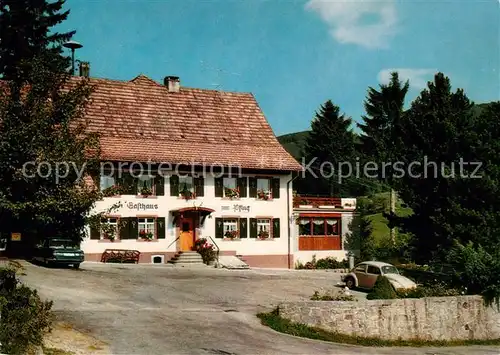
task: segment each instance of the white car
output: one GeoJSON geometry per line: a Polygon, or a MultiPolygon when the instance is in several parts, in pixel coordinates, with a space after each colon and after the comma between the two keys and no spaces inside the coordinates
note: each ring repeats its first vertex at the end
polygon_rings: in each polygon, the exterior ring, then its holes
{"type": "Polygon", "coordinates": [[[348,288],[351,289],[357,287],[365,289],[372,289],[379,275],[385,276],[391,283],[395,290],[400,289],[406,289],[415,288],[417,284],[406,277],[401,275],[396,267],[388,263],[373,261],[366,261],[358,264],[347,274],[341,278],[348,288]]]}

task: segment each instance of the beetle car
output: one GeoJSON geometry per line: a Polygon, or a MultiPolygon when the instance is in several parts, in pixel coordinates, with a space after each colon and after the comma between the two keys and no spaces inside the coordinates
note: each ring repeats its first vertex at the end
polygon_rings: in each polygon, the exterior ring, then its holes
{"type": "Polygon", "coordinates": [[[385,276],[390,282],[394,289],[407,289],[414,288],[417,286],[415,282],[400,274],[396,267],[388,263],[373,261],[366,261],[358,264],[346,275],[342,276],[342,280],[349,289],[355,288],[356,287],[366,289],[372,289],[379,276],[385,276]]]}

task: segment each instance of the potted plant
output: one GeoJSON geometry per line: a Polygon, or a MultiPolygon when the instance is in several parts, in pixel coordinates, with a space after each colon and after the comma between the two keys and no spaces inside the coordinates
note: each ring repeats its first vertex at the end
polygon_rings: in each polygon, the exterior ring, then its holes
{"type": "Polygon", "coordinates": [[[189,190],[186,189],[180,192],[180,193],[183,198],[187,200],[194,199],[196,197],[194,192],[192,192],[189,190]]]}
{"type": "Polygon", "coordinates": [[[265,239],[269,238],[269,232],[264,230],[261,230],[258,235],[258,238],[261,239],[265,239]]]}
{"type": "Polygon", "coordinates": [[[232,189],[234,188],[225,188],[225,196],[231,199],[238,198],[239,198],[239,190],[238,188],[232,189]]]}
{"type": "Polygon", "coordinates": [[[145,240],[147,240],[149,241],[153,239],[153,237],[154,237],[152,232],[146,232],[145,230],[141,230],[139,233],[141,238],[145,240]]]}
{"type": "Polygon", "coordinates": [[[216,252],[213,244],[209,243],[206,238],[201,238],[196,240],[193,247],[192,246],[192,250],[198,252],[202,257],[204,263],[208,265],[209,265],[213,264],[216,258],[216,252]]]}
{"type": "Polygon", "coordinates": [[[260,188],[257,192],[257,198],[263,200],[268,200],[269,198],[269,192],[261,189],[260,188]]]}
{"type": "Polygon", "coordinates": [[[146,197],[152,195],[152,189],[146,186],[143,186],[141,189],[140,193],[141,195],[146,197]]]}
{"type": "Polygon", "coordinates": [[[224,237],[230,239],[234,239],[238,237],[239,235],[238,231],[226,231],[224,235],[224,237]]]}

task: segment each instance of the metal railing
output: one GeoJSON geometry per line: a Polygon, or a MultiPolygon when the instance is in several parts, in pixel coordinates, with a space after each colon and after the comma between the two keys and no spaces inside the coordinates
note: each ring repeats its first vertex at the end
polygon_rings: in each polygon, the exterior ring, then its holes
{"type": "Polygon", "coordinates": [[[169,245],[167,248],[167,251],[169,247],[170,249],[170,246],[174,244],[176,242],[177,242],[178,239],[179,241],[180,236],[178,237],[171,243],[169,245]]]}
{"type": "Polygon", "coordinates": [[[217,250],[216,255],[216,261],[218,265],[219,262],[219,256],[220,250],[217,244],[211,236],[208,236],[217,250]]]}

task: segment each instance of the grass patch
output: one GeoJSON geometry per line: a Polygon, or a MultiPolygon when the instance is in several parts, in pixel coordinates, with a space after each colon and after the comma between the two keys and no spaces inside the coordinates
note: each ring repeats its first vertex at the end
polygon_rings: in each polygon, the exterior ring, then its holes
{"type": "Polygon", "coordinates": [[[261,323],[279,332],[296,336],[318,340],[355,345],[382,347],[418,347],[437,346],[441,347],[446,346],[488,345],[500,345],[500,339],[490,340],[467,340],[445,341],[431,341],[415,339],[416,340],[385,340],[374,338],[361,337],[329,332],[317,327],[313,327],[303,324],[292,322],[279,316],[279,310],[277,309],[269,313],[260,313],[256,315],[261,321],[261,323]]]}
{"type": "Polygon", "coordinates": [[[43,350],[44,355],[75,355],[75,353],[59,349],[55,348],[52,348],[46,347],[44,345],[43,350]]]}

